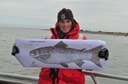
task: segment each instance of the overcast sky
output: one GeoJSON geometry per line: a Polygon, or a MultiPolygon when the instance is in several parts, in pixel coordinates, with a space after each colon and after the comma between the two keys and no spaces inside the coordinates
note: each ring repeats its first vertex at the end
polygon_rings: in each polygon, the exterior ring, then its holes
{"type": "Polygon", "coordinates": [[[96,31],[100,30],[107,31],[115,31],[128,32],[128,0],[0,0],[0,27],[1,25],[14,26],[30,27],[37,28],[45,28],[54,27],[54,25],[57,19],[57,12],[63,8],[67,8],[71,9],[73,13],[75,18],[78,22],[80,25],[81,29],[96,30],[96,31]]]}

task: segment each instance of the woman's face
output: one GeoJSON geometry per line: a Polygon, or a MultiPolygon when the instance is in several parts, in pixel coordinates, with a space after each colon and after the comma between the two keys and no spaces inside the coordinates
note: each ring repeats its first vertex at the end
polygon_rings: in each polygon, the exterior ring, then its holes
{"type": "Polygon", "coordinates": [[[59,21],[59,26],[62,32],[64,33],[68,33],[70,30],[72,25],[72,21],[68,19],[64,19],[64,20],[59,21]]]}

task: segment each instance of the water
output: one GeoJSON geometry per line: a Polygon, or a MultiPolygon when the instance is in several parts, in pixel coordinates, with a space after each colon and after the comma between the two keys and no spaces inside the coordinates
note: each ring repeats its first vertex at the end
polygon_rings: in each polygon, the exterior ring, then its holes
{"type": "MultiPolygon", "coordinates": [[[[99,39],[103,40],[107,42],[107,47],[109,50],[110,56],[107,62],[107,66],[105,70],[102,72],[116,75],[127,76],[128,78],[128,59],[127,55],[128,57],[127,51],[128,53],[128,37],[120,36],[105,35],[91,34],[87,34],[88,39],[99,39]]],[[[102,78],[98,78],[99,84],[110,84],[108,83],[113,84],[111,83],[120,84],[127,84],[128,82],[126,81],[122,81],[110,79],[102,78]]]]}
{"type": "MultiPolygon", "coordinates": [[[[12,46],[16,38],[42,38],[50,33],[47,31],[42,30],[38,29],[22,29],[14,28],[10,30],[7,28],[0,28],[0,72],[11,73],[20,74],[25,75],[38,76],[40,69],[33,68],[35,69],[27,68],[23,68],[19,62],[17,61],[15,57],[10,54],[11,52],[12,46]]],[[[87,34],[85,35],[89,38],[87,39],[98,39],[103,40],[107,42],[107,48],[108,48],[110,52],[110,56],[108,61],[107,62],[107,66],[105,70],[103,72],[105,73],[117,75],[128,76],[128,53],[127,55],[128,49],[128,37],[120,36],[105,35],[93,34],[87,34]]],[[[104,81],[108,84],[108,81],[113,81],[117,84],[128,84],[123,82],[121,82],[113,80],[109,80],[105,79],[106,80],[98,80],[102,83],[104,83],[104,81]]],[[[83,32],[82,34],[84,34],[83,32]]]]}
{"type": "Polygon", "coordinates": [[[110,54],[109,60],[106,62],[108,62],[107,67],[105,71],[106,72],[110,72],[108,73],[119,75],[123,75],[128,76],[127,69],[128,71],[128,58],[127,60],[128,56],[127,58],[128,46],[128,37],[120,36],[103,35],[90,34],[87,34],[89,40],[90,39],[99,39],[103,40],[107,42],[107,46],[109,50],[110,54]]]}
{"type": "Polygon", "coordinates": [[[0,25],[11,26],[15,26],[39,28],[46,28],[53,27],[57,19],[57,14],[59,10],[65,7],[70,9],[73,11],[75,19],[78,21],[81,27],[81,29],[86,30],[84,29],[96,31],[101,31],[120,32],[128,32],[128,0],[37,0],[39,1],[33,0],[20,0],[22,1],[14,0],[13,1],[7,0],[0,0],[0,25]]]}

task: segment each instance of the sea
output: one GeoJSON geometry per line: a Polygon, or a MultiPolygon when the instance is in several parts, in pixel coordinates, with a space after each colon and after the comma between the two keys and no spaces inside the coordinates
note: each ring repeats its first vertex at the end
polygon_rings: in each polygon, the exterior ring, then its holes
{"type": "MultiPolygon", "coordinates": [[[[48,30],[40,29],[21,28],[0,28],[0,72],[4,73],[19,74],[25,75],[34,76],[38,77],[40,70],[40,68],[24,68],[18,61],[15,57],[11,55],[11,53],[12,47],[14,43],[16,38],[44,38],[46,36],[50,35],[50,32],[48,30]]],[[[126,36],[125,36],[107,35],[83,33],[80,34],[86,35],[88,39],[93,39],[102,40],[106,41],[107,45],[105,46],[108,48],[109,52],[109,58],[106,62],[106,66],[104,70],[100,72],[103,72],[101,73],[111,74],[115,75],[124,76],[128,77],[128,43],[128,37],[126,36]]],[[[100,84],[107,84],[113,82],[111,83],[122,84],[127,84],[128,82],[126,81],[121,81],[110,79],[102,78],[98,78],[100,84]]]]}

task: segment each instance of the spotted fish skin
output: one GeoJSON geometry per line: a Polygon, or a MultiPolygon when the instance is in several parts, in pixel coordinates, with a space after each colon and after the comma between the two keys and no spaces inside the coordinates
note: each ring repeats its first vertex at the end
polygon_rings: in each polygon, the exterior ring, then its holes
{"type": "Polygon", "coordinates": [[[93,62],[97,65],[101,67],[100,61],[98,60],[100,60],[98,56],[98,52],[100,51],[103,46],[99,46],[95,48],[88,50],[84,49],[78,50],[80,49],[76,49],[64,47],[51,46],[47,46],[49,47],[43,47],[35,49],[29,52],[31,53],[28,54],[34,58],[44,63],[53,64],[60,64],[65,67],[67,67],[67,65],[65,64],[72,62],[76,62],[74,63],[80,67],[83,66],[81,65],[85,63],[81,60],[89,60],[93,62]]]}

